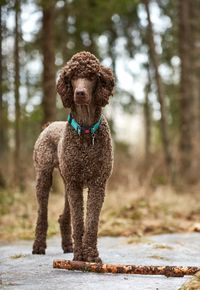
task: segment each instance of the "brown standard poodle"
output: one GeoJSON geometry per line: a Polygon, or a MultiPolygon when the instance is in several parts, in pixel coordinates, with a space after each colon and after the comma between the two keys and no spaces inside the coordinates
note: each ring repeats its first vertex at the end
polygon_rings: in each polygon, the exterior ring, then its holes
{"type": "Polygon", "coordinates": [[[111,174],[113,162],[113,157],[111,137],[109,127],[105,117],[102,114],[102,109],[109,101],[109,97],[113,94],[114,82],[114,78],[111,70],[101,65],[98,59],[92,54],[88,52],[81,52],[74,55],[66,64],[61,71],[57,84],[57,91],[61,97],[64,108],[70,108],[71,112],[68,117],[68,122],[54,122],[42,131],[36,142],[33,155],[36,172],[36,193],[39,206],[38,215],[32,254],[45,254],[48,223],[47,221],[48,203],[49,192],[52,185],[52,174],[54,168],[58,168],[65,184],[65,203],[63,213],[59,219],[62,241],[62,246],[64,253],[70,252],[74,251],[74,260],[94,262],[101,262],[97,248],[97,240],[99,216],[104,201],[106,182],[111,174]],[[84,226],[83,188],[88,188],[86,221],[84,226]],[[71,235],[71,222],[73,230],[73,246],[71,235]]]}

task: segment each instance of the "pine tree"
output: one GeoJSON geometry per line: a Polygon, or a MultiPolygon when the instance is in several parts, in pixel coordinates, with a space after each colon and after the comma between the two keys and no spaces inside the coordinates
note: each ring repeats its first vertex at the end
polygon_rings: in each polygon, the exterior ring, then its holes
{"type": "Polygon", "coordinates": [[[55,85],[56,87],[55,60],[55,35],[54,31],[55,15],[55,1],[43,1],[42,10],[43,14],[42,19],[42,44],[43,66],[43,99],[42,104],[44,116],[43,117],[43,123],[54,121],[56,120],[56,92],[55,85]]]}

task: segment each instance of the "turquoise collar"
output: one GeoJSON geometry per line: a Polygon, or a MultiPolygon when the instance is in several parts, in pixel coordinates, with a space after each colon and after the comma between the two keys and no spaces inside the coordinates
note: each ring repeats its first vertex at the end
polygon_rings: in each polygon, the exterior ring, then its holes
{"type": "Polygon", "coordinates": [[[97,131],[100,126],[102,119],[102,115],[96,123],[89,127],[85,127],[78,124],[78,122],[74,119],[72,114],[70,113],[67,118],[68,122],[80,136],[81,132],[82,133],[94,135],[96,131],[97,131]]]}

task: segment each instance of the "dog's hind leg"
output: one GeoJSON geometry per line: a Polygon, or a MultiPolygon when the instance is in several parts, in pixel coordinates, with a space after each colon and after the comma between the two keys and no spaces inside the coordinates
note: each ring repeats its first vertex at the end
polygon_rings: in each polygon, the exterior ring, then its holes
{"type": "Polygon", "coordinates": [[[44,170],[40,170],[36,172],[37,176],[36,183],[36,192],[38,203],[38,216],[36,228],[35,233],[35,241],[34,241],[32,254],[45,254],[46,244],[46,240],[48,225],[48,203],[49,193],[52,183],[52,176],[53,168],[47,168],[44,170]]]}
{"type": "Polygon", "coordinates": [[[58,221],[60,225],[61,236],[62,240],[62,248],[64,253],[68,253],[73,252],[72,238],[71,235],[71,221],[69,204],[68,200],[68,196],[66,190],[65,191],[65,203],[64,208],[62,216],[61,214],[58,221]]]}

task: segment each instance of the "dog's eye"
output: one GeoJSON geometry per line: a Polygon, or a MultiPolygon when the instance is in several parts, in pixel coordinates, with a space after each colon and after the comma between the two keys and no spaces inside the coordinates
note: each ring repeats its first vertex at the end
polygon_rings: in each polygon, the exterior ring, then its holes
{"type": "Polygon", "coordinates": [[[91,74],[90,79],[91,81],[95,81],[97,77],[96,76],[95,74],[91,74]]]}

